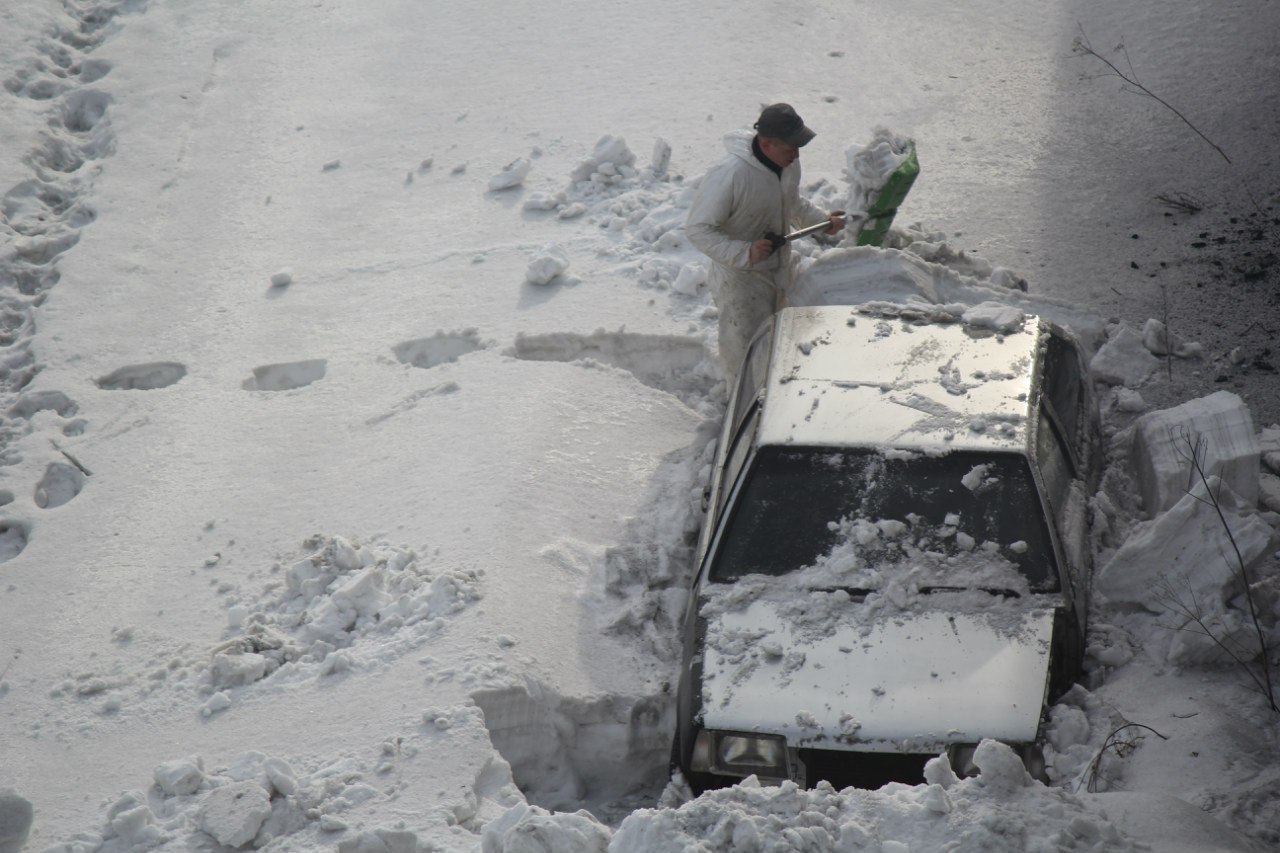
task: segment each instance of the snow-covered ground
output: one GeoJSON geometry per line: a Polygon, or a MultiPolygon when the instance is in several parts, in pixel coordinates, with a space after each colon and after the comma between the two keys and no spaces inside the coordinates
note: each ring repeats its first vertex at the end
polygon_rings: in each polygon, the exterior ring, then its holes
{"type": "MultiPolygon", "coordinates": [[[[1244,600],[1221,570],[1219,528],[1171,482],[1144,411],[1198,401],[1156,423],[1196,424],[1220,440],[1228,516],[1252,551],[1263,630],[1280,646],[1274,533],[1280,447],[1276,362],[1280,96],[1279,8],[1272,2],[981,4],[701,3],[429,4],[400,0],[194,4],[173,0],[15,0],[0,7],[0,409],[0,850],[352,850],[1247,850],[1280,843],[1277,720],[1246,673],[1175,624],[1158,579],[1186,577],[1221,634],[1252,643],[1244,600]],[[691,186],[721,155],[720,139],[774,99],[791,101],[820,136],[804,151],[807,189],[820,205],[845,206],[847,149],[883,126],[916,139],[922,170],[893,237],[911,256],[864,251],[858,269],[928,280],[948,301],[1000,300],[1062,319],[1106,347],[1097,364],[1111,464],[1093,504],[1099,574],[1089,678],[1052,710],[1050,787],[1028,783],[996,743],[984,748],[981,777],[957,782],[935,765],[927,782],[873,792],[737,787],[686,802],[666,778],[680,615],[701,486],[723,399],[714,350],[716,316],[681,228],[691,186]],[[1072,43],[1079,36],[1173,105],[1230,157],[1229,163],[1165,106],[1130,92],[1072,43]],[[1202,351],[1165,359],[1148,319],[1202,351]],[[1196,213],[1156,199],[1194,199],[1196,213]],[[1029,294],[999,286],[1022,277],[1029,294]]],[[[852,269],[848,255],[807,241],[816,286],[852,269]]]]}

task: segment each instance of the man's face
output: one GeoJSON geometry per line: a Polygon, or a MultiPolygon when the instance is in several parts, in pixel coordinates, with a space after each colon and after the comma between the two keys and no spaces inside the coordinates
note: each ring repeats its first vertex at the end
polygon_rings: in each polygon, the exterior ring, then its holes
{"type": "Polygon", "coordinates": [[[781,168],[785,168],[795,162],[799,156],[799,148],[778,139],[760,136],[760,150],[774,163],[781,168]]]}

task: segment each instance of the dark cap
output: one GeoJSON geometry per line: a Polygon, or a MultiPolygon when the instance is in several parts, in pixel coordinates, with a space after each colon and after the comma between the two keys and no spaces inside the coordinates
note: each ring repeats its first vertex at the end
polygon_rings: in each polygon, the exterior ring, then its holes
{"type": "Polygon", "coordinates": [[[754,127],[760,136],[778,139],[801,148],[815,137],[815,132],[808,128],[791,105],[784,103],[776,103],[765,107],[754,127]]]}

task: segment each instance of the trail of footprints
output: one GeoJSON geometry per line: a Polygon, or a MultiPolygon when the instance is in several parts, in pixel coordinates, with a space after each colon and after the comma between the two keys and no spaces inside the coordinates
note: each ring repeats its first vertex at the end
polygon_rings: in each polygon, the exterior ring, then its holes
{"type": "MultiPolygon", "coordinates": [[[[97,173],[96,163],[113,153],[115,141],[108,116],[111,94],[95,86],[111,72],[111,64],[89,55],[115,31],[120,14],[143,5],[137,0],[62,0],[56,24],[35,43],[33,52],[24,65],[1,84],[10,95],[44,105],[45,125],[23,158],[29,176],[0,194],[0,405],[6,416],[0,420],[0,467],[15,464],[20,458],[13,444],[31,431],[30,421],[38,412],[51,411],[64,419],[63,433],[78,435],[85,422],[74,419],[77,404],[60,391],[27,391],[40,368],[30,351],[35,329],[34,311],[59,279],[58,259],[79,241],[81,230],[96,218],[87,200],[97,173]]],[[[88,473],[64,453],[66,461],[50,462],[34,491],[33,500],[40,508],[53,508],[72,500],[82,488],[88,473]]],[[[24,550],[31,529],[22,521],[0,517],[0,563],[13,558],[24,550]]],[[[0,508],[14,504],[14,492],[0,489],[0,508]]]]}
{"type": "MultiPolygon", "coordinates": [[[[701,340],[667,336],[598,332],[591,335],[557,334],[518,337],[506,354],[520,360],[605,363],[630,372],[641,382],[690,402],[709,393],[715,375],[700,369],[708,354],[701,340]]],[[[433,369],[494,345],[481,339],[475,328],[403,341],[390,349],[399,363],[420,369],[433,369]]],[[[87,423],[77,416],[79,405],[65,393],[57,390],[22,391],[7,409],[4,424],[28,424],[39,412],[50,412],[60,417],[64,436],[80,435],[87,423]]],[[[65,460],[50,462],[34,490],[33,501],[40,509],[52,509],[69,503],[82,491],[91,473],[80,461],[55,444],[65,460]]],[[[303,388],[323,379],[328,366],[324,358],[256,366],[241,387],[250,392],[279,392],[303,388]]],[[[180,382],[188,373],[184,364],[164,361],[124,366],[94,380],[97,387],[107,391],[156,391],[180,382]]],[[[17,556],[26,545],[28,530],[24,523],[0,519],[0,563],[17,556]]],[[[13,503],[13,492],[0,490],[0,508],[13,503]]],[[[11,465],[19,459],[4,457],[0,464],[11,465]]]]}
{"type": "MultiPolygon", "coordinates": [[[[90,56],[120,25],[116,19],[145,5],[141,0],[62,0],[59,24],[39,41],[29,62],[0,84],[10,95],[46,105],[46,125],[23,159],[30,175],[0,195],[0,412],[0,469],[20,462],[16,441],[32,432],[32,420],[44,411],[61,418],[63,436],[80,436],[87,427],[76,402],[61,390],[28,390],[40,369],[30,350],[35,333],[35,310],[59,280],[58,259],[78,243],[81,231],[97,216],[88,201],[99,162],[114,153],[115,141],[109,117],[111,95],[97,85],[110,75],[111,63],[90,56]]],[[[600,332],[593,335],[520,336],[506,354],[522,360],[602,362],[631,371],[640,381],[682,397],[705,392],[711,382],[690,369],[706,355],[702,343],[688,339],[600,332]]],[[[474,328],[404,341],[391,348],[398,363],[429,370],[493,345],[482,341],[474,328]]],[[[36,507],[46,510],[66,505],[81,492],[92,472],[55,441],[58,458],[47,465],[31,496],[36,507]]],[[[240,386],[246,391],[271,393],[301,389],[325,378],[328,365],[324,358],[256,366],[240,386]]],[[[182,363],[165,361],[127,365],[94,380],[105,391],[154,391],[174,385],[187,375],[182,363]]],[[[15,505],[14,491],[0,488],[0,564],[19,555],[26,546],[31,529],[24,521],[3,517],[4,508],[15,505]]]]}

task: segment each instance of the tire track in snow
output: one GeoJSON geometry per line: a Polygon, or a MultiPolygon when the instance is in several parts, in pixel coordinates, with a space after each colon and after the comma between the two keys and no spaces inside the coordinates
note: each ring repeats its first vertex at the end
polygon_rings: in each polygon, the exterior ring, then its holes
{"type": "MultiPolygon", "coordinates": [[[[62,0],[59,21],[37,41],[32,58],[2,83],[9,96],[45,104],[46,126],[23,159],[30,175],[6,190],[0,202],[0,411],[0,466],[14,465],[22,460],[13,443],[31,432],[30,419],[39,412],[51,411],[64,420],[63,433],[72,436],[83,432],[84,420],[72,420],[78,408],[76,402],[60,391],[27,391],[41,368],[30,351],[36,330],[35,313],[59,278],[58,260],[79,242],[81,231],[97,217],[88,201],[101,161],[114,153],[115,141],[108,114],[112,95],[97,85],[111,72],[111,63],[89,56],[118,30],[118,16],[142,8],[139,0],[62,0]]],[[[40,509],[56,507],[78,495],[87,472],[51,462],[32,497],[40,509]]],[[[30,531],[24,522],[0,518],[0,563],[17,556],[25,548],[30,531]]]]}

